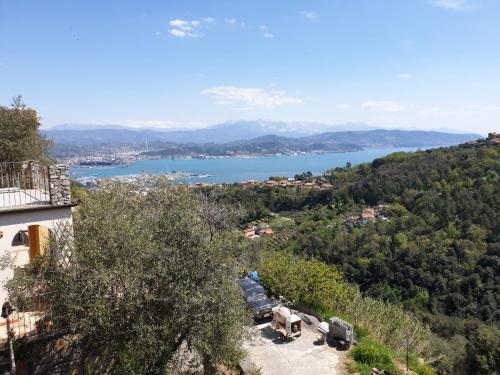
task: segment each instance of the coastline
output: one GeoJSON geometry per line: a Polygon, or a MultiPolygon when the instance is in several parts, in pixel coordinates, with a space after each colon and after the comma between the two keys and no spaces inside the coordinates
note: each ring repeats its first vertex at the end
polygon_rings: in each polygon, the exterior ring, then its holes
{"type": "Polygon", "coordinates": [[[366,150],[353,152],[289,155],[271,155],[255,157],[227,157],[200,159],[196,158],[160,159],[140,159],[129,165],[102,169],[98,168],[81,168],[73,165],[70,170],[72,178],[79,179],[109,179],[117,176],[134,175],[145,173],[155,175],[166,174],[183,173],[178,180],[191,184],[196,182],[217,183],[237,183],[254,179],[261,181],[266,180],[271,176],[281,176],[289,178],[297,174],[308,171],[318,175],[329,169],[337,167],[344,167],[348,162],[352,165],[368,162],[391,153],[403,151],[407,152],[416,150],[419,148],[388,148],[386,149],[366,150]]]}

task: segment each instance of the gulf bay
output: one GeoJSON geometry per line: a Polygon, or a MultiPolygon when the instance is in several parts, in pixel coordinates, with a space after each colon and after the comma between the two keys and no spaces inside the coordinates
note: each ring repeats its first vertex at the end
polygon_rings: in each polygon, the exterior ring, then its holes
{"type": "Polygon", "coordinates": [[[138,160],[133,164],[125,166],[115,166],[107,168],[93,168],[73,166],[71,170],[72,177],[81,180],[107,178],[148,173],[155,174],[179,172],[202,175],[209,175],[209,177],[192,177],[181,180],[190,183],[202,182],[211,183],[232,183],[243,182],[251,179],[264,180],[271,176],[278,176],[291,177],[302,172],[309,171],[316,175],[322,173],[331,168],[342,167],[349,162],[353,165],[371,161],[394,152],[403,151],[408,152],[417,150],[415,148],[386,148],[382,149],[370,149],[357,152],[339,153],[313,154],[290,156],[272,156],[243,158],[235,157],[229,157],[205,159],[171,159],[149,160],[138,160]]]}

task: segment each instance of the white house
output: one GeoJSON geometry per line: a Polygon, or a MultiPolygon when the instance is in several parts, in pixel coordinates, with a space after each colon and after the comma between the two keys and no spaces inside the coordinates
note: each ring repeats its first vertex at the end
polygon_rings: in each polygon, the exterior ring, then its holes
{"type": "Polygon", "coordinates": [[[67,166],[45,166],[35,161],[28,161],[24,162],[0,162],[0,255],[10,258],[10,267],[0,271],[0,306],[7,298],[7,292],[4,287],[5,282],[13,276],[16,267],[25,265],[32,259],[43,254],[51,232],[55,231],[62,227],[71,228],[72,220],[71,212],[73,206],[71,202],[69,172],[67,166]]]}

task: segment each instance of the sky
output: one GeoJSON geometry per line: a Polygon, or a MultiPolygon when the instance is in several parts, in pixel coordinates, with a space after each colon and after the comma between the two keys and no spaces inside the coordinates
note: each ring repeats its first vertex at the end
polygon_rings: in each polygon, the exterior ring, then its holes
{"type": "Polygon", "coordinates": [[[260,119],[333,124],[359,122],[389,128],[453,129],[470,132],[500,131],[500,0],[148,0],[43,0],[0,0],[0,105],[9,105],[13,95],[21,94],[28,105],[39,110],[44,128],[64,123],[81,124],[119,124],[138,127],[173,127],[194,128],[227,121],[260,119]]]}

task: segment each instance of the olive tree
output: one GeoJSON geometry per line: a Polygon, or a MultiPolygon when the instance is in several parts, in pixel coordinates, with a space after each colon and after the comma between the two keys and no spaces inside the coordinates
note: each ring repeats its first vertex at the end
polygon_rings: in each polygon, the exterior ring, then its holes
{"type": "Polygon", "coordinates": [[[85,354],[99,359],[100,364],[113,373],[142,374],[158,374],[182,372],[191,366],[203,368],[205,373],[213,373],[218,363],[232,364],[242,355],[239,349],[245,330],[244,325],[248,320],[235,279],[234,250],[241,246],[240,239],[232,230],[230,225],[222,225],[222,216],[216,215],[218,224],[207,222],[213,215],[206,215],[207,196],[202,197],[185,186],[174,187],[161,183],[149,193],[122,185],[112,185],[105,190],[91,194],[83,200],[74,217],[74,239],[67,241],[54,241],[49,255],[18,274],[9,286],[12,298],[20,306],[30,298],[43,293],[48,303],[47,316],[55,327],[76,334],[85,354]],[[221,230],[213,231],[214,226],[221,230]]]}
{"type": "Polygon", "coordinates": [[[44,137],[39,131],[40,124],[37,112],[33,109],[26,107],[22,100],[21,96],[13,97],[13,101],[11,108],[0,106],[0,162],[5,161],[10,162],[28,160],[39,160],[44,162],[48,162],[52,161],[48,155],[48,152],[51,146],[51,142],[44,137]]]}

